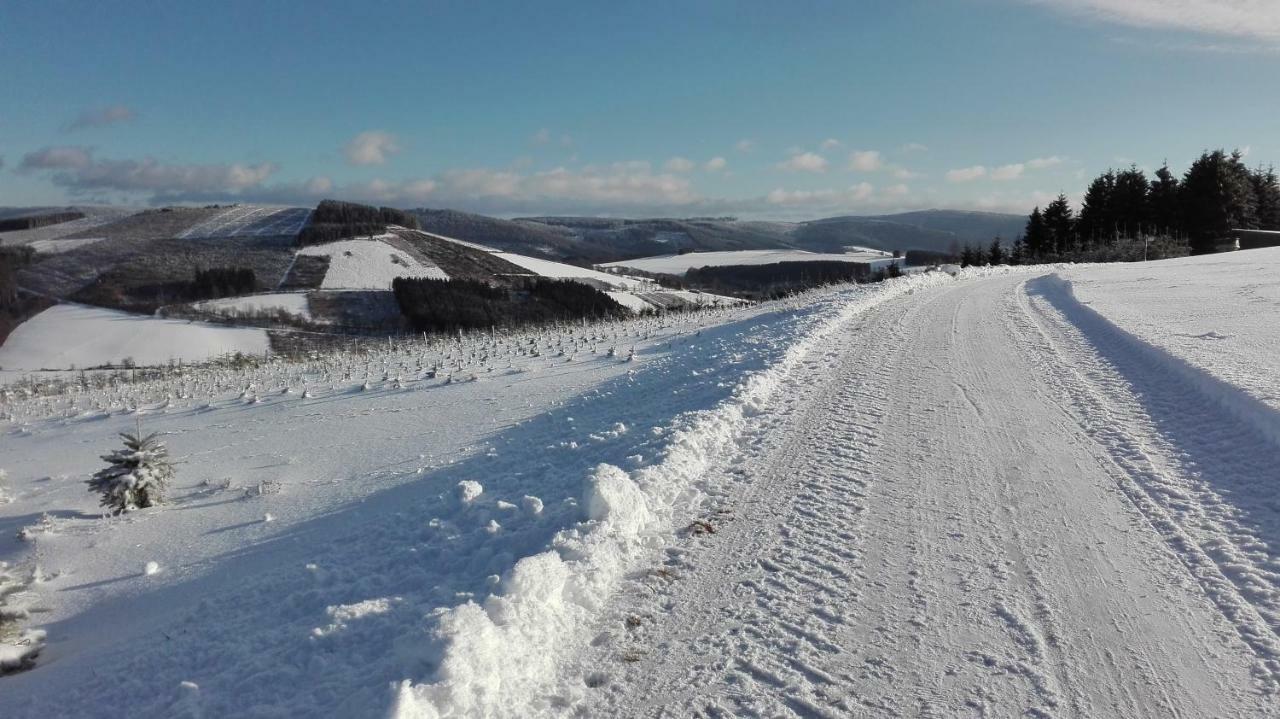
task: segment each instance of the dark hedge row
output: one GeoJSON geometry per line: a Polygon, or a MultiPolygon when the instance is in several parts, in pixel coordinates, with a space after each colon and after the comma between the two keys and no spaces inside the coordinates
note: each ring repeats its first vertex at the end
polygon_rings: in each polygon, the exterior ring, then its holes
{"type": "Polygon", "coordinates": [[[255,273],[252,269],[236,267],[218,267],[206,269],[197,269],[190,287],[189,294],[192,299],[208,299],[233,296],[251,293],[257,290],[257,283],[255,273]]]}
{"type": "Polygon", "coordinates": [[[627,312],[604,293],[591,287],[571,281],[539,278],[531,279],[512,289],[492,286],[482,281],[461,279],[445,280],[410,278],[396,278],[393,283],[393,292],[402,313],[413,330],[423,332],[447,332],[462,329],[517,326],[588,318],[595,319],[625,316],[627,312]]]}
{"type": "Polygon", "coordinates": [[[789,292],[832,283],[863,281],[872,278],[868,265],[836,261],[802,261],[777,263],[762,265],[738,265],[691,268],[683,278],[689,286],[721,294],[758,298],[770,297],[789,292]]]}
{"type": "Polygon", "coordinates": [[[71,211],[73,212],[65,212],[5,219],[0,221],[0,232],[4,232],[34,229],[85,218],[84,213],[71,211]]]}

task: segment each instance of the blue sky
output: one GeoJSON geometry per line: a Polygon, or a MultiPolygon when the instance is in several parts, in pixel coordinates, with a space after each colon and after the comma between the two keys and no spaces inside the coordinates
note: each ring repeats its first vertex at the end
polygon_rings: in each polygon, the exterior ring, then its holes
{"type": "Polygon", "coordinates": [[[1166,158],[1178,172],[1204,147],[1247,147],[1251,163],[1280,159],[1280,97],[1272,85],[1280,73],[1280,4],[1267,0],[896,0],[892,2],[425,2],[340,4],[323,2],[91,3],[14,1],[0,4],[0,205],[246,201],[308,204],[327,196],[405,206],[452,207],[496,214],[722,215],[784,219],[942,207],[1023,212],[1062,190],[1076,197],[1092,174],[1131,162],[1153,170],[1166,158]]]}

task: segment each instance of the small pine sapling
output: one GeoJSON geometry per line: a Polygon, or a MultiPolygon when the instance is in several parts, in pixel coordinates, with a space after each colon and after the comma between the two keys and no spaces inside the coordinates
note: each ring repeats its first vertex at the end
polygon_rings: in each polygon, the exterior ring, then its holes
{"type": "Polygon", "coordinates": [[[140,430],[133,434],[121,433],[125,447],[101,457],[109,464],[87,481],[90,490],[102,494],[101,505],[117,513],[154,506],[163,502],[165,492],[174,474],[173,464],[169,460],[166,446],[158,440],[156,432],[142,437],[140,430]]]}

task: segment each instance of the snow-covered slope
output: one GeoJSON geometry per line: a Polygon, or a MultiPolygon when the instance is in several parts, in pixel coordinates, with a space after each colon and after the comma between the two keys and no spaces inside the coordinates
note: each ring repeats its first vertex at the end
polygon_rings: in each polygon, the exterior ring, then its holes
{"type": "Polygon", "coordinates": [[[858,248],[860,251],[841,254],[808,252],[800,250],[755,250],[708,252],[694,252],[641,258],[610,263],[600,266],[605,267],[628,268],[655,273],[681,275],[694,268],[713,266],[748,265],[761,265],[785,262],[802,262],[821,261],[889,264],[894,258],[888,253],[858,248]]]}
{"type": "Polygon", "coordinates": [[[196,362],[235,352],[263,355],[269,348],[266,332],[260,329],[223,327],[187,321],[159,319],[87,306],[63,304],[49,308],[16,328],[0,349],[0,368],[6,371],[83,368],[118,363],[127,358],[139,365],[161,365],[173,360],[196,362]]]}
{"type": "Polygon", "coordinates": [[[324,289],[348,289],[389,290],[395,277],[448,279],[447,274],[437,267],[426,264],[402,250],[388,244],[383,240],[394,239],[394,235],[382,235],[369,240],[345,240],[308,247],[298,251],[299,255],[328,256],[329,266],[321,286],[324,289]]]}

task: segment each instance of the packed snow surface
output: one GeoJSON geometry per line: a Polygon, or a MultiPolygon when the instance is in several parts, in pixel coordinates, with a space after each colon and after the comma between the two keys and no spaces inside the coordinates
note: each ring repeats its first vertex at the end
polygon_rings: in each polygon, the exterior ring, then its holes
{"type": "Polygon", "coordinates": [[[1027,267],[922,273],[873,285],[831,288],[777,302],[576,327],[380,343],[290,363],[196,370],[135,384],[13,386],[0,398],[0,452],[13,502],[0,506],[0,561],[41,564],[29,629],[49,632],[36,669],[0,679],[0,715],[171,716],[557,717],[562,716],[1277,716],[1280,691],[1280,505],[1274,500],[1280,441],[1266,431],[1280,363],[1269,324],[1227,323],[1216,308],[1280,273],[1280,251],[1116,267],[1027,267]],[[104,519],[83,484],[123,428],[160,432],[179,468],[171,505],[104,519]],[[1165,283],[1168,327],[1148,335],[1110,306],[1147,275],[1165,283]],[[1235,332],[1242,338],[1240,374],[1172,337],[1235,332]]]}
{"type": "Polygon", "coordinates": [[[761,265],[788,262],[832,261],[837,262],[888,264],[894,259],[888,254],[871,250],[863,250],[844,254],[816,253],[799,250],[784,250],[780,249],[704,252],[694,252],[633,259],[604,264],[602,267],[628,268],[654,273],[682,275],[691,269],[710,266],[761,265]]]}
{"type": "Polygon", "coordinates": [[[17,327],[0,348],[0,367],[7,371],[84,368],[118,363],[129,357],[138,365],[159,365],[174,360],[197,362],[236,352],[261,355],[270,349],[266,332],[260,329],[223,327],[189,321],[161,319],[82,305],[60,304],[45,310],[17,327]]]}
{"type": "Polygon", "coordinates": [[[381,240],[394,238],[394,235],[383,235],[370,240],[344,240],[305,248],[298,251],[299,255],[329,256],[329,266],[321,286],[322,289],[348,289],[387,290],[391,288],[393,280],[398,277],[441,279],[448,279],[448,275],[438,267],[428,264],[381,240]]]}
{"type": "Polygon", "coordinates": [[[312,318],[310,313],[307,292],[283,292],[251,295],[204,301],[197,305],[202,309],[225,313],[252,313],[265,312],[270,313],[280,311],[308,320],[312,318]]]}

